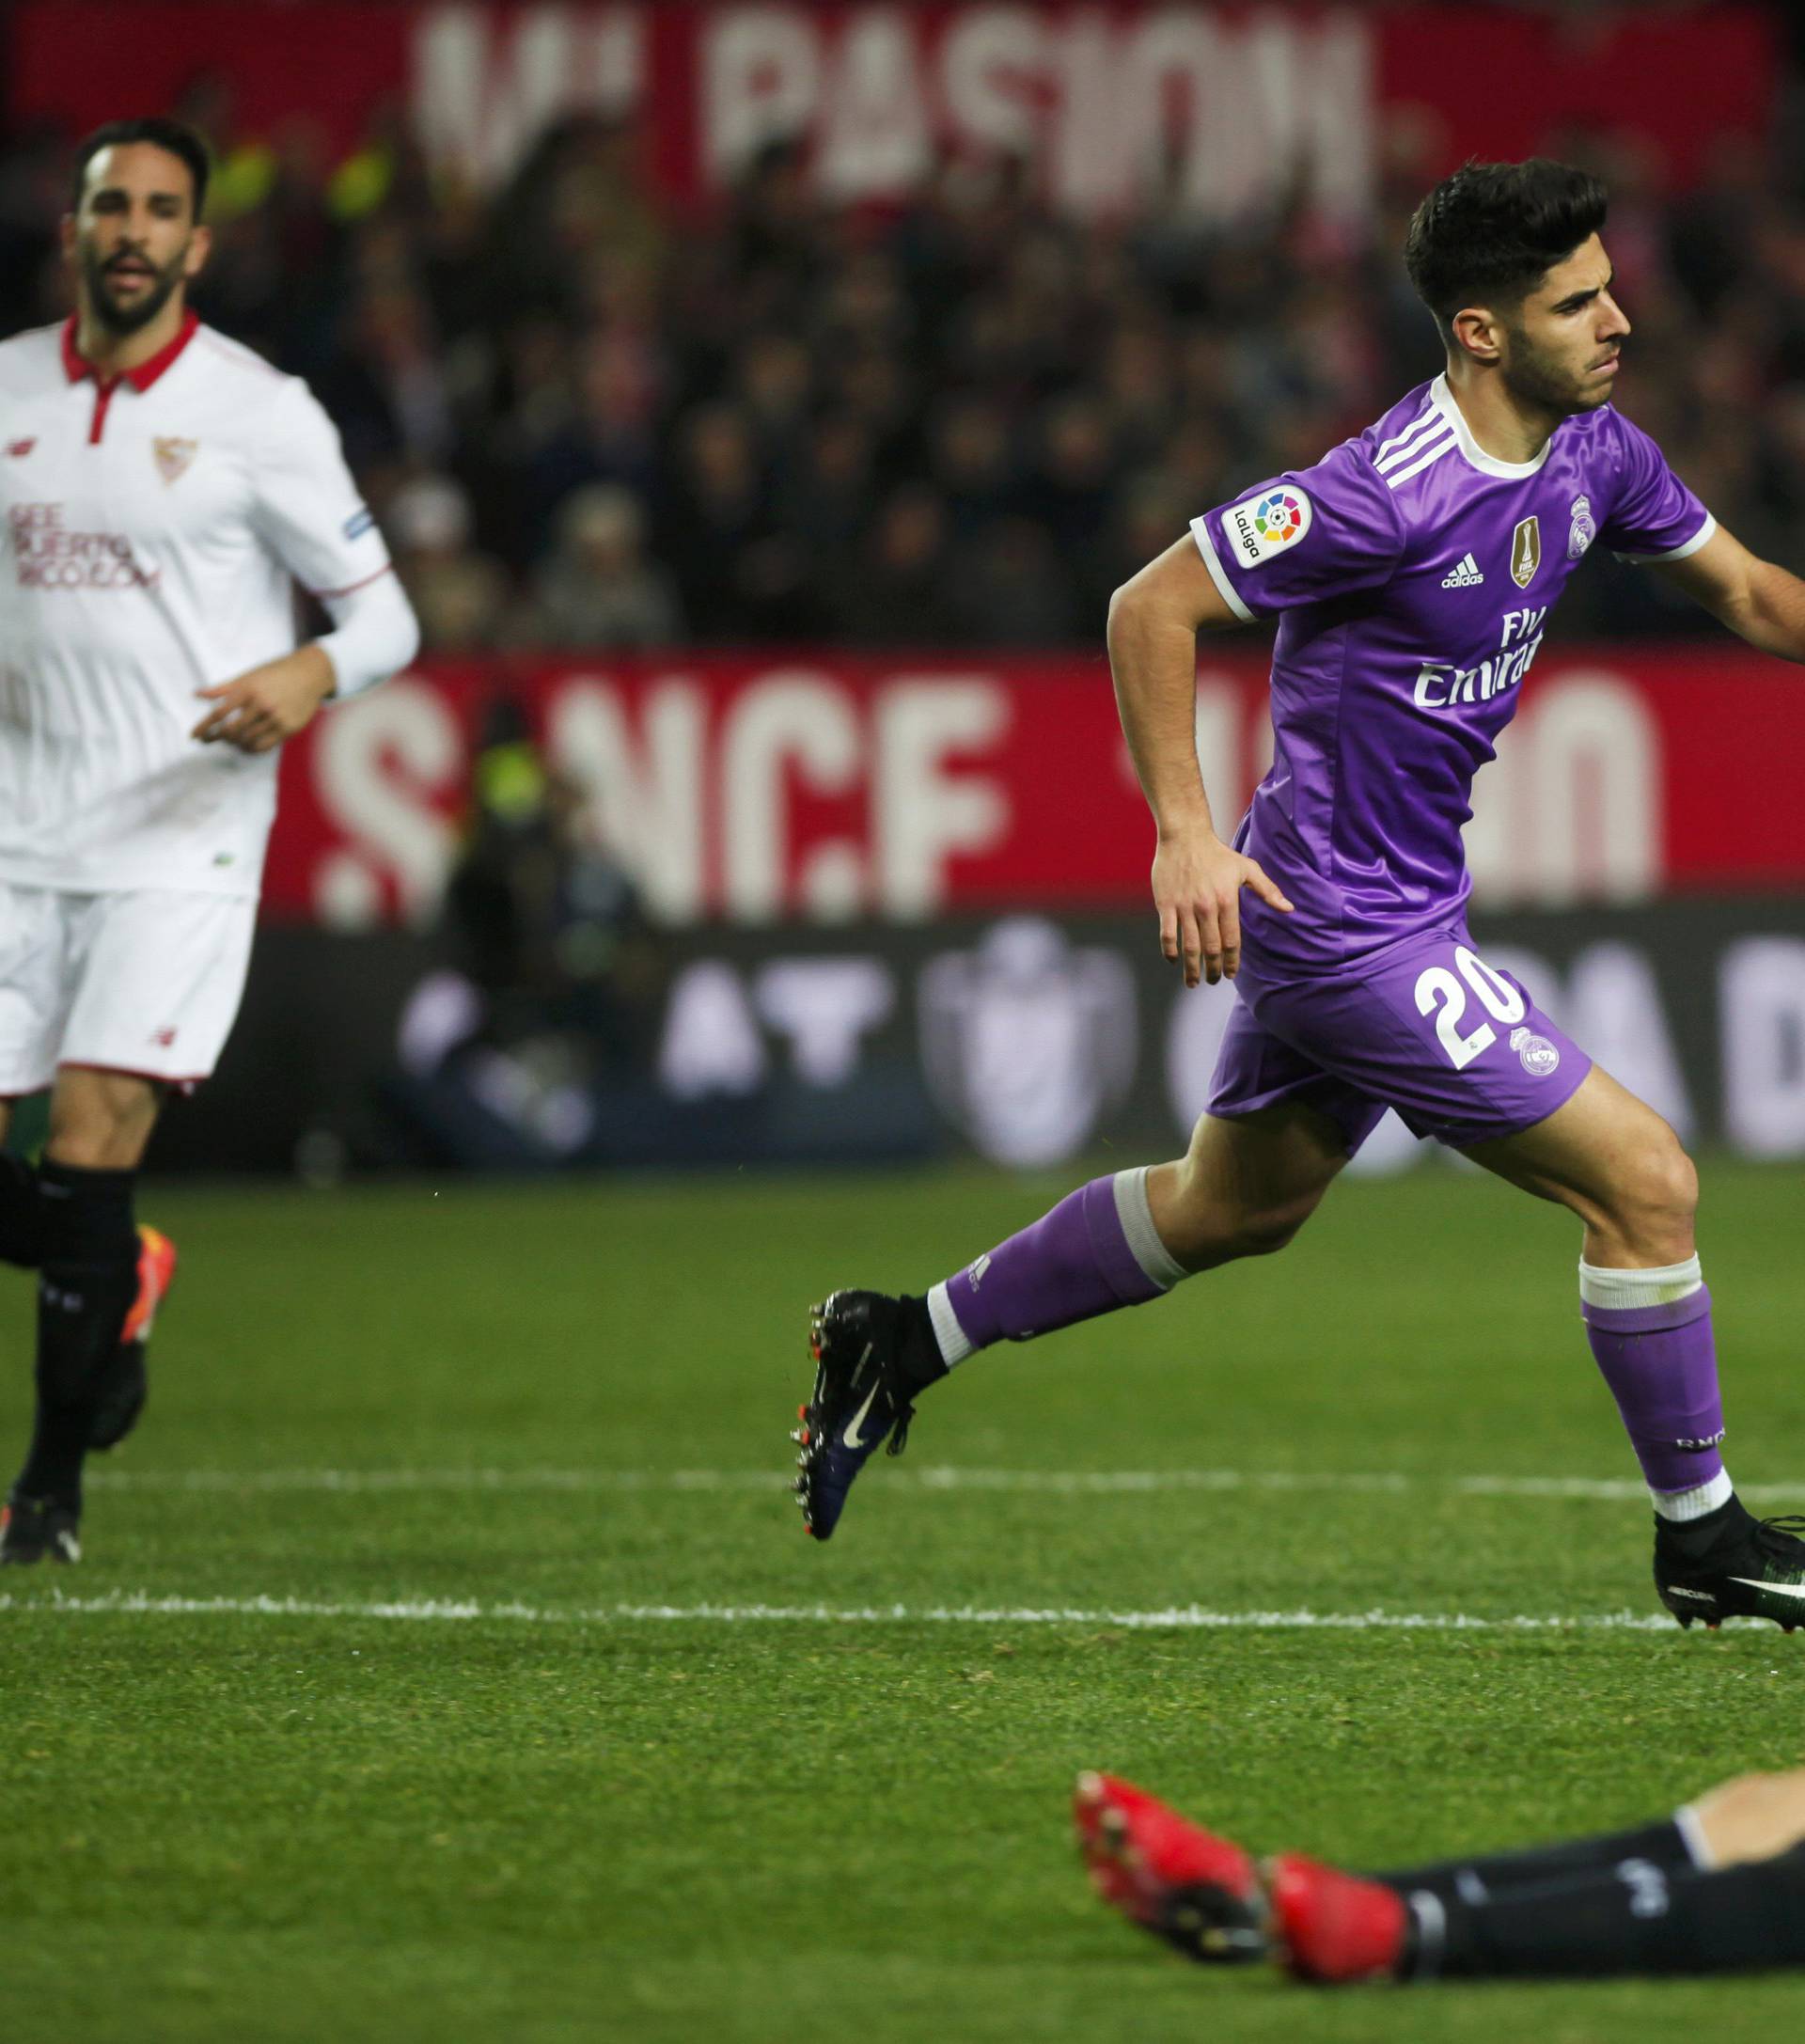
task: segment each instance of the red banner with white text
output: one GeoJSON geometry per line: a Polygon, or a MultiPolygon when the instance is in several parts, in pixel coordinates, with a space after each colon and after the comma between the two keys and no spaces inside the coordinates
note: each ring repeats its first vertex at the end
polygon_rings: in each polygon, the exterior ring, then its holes
{"type": "MultiPolygon", "coordinates": [[[[816,653],[790,655],[677,654],[509,665],[431,664],[320,718],[289,750],[265,890],[271,915],[348,929],[432,918],[457,851],[477,737],[492,704],[510,699],[583,798],[585,821],[631,865],[651,912],[665,922],[897,920],[1027,906],[1135,911],[1145,907],[1153,834],[1118,728],[1108,673],[1102,656],[875,657],[816,653]]],[[[1805,749],[1805,684],[1793,668],[1732,647],[1546,652],[1495,761],[1480,777],[1466,843],[1479,902],[1520,908],[1645,901],[1667,892],[1805,888],[1805,837],[1792,781],[1805,749]]],[[[1237,817],[1271,757],[1263,658],[1252,651],[1206,659],[1198,672],[1199,756],[1218,818],[1237,817]]]]}
{"type": "Polygon", "coordinates": [[[1328,213],[1368,211],[1387,123],[1405,118],[1433,176],[1470,155],[1513,157],[1554,149],[1575,126],[1633,141],[1658,182],[1680,185],[1699,175],[1719,135],[1766,133],[1781,63],[1772,10],[1738,4],[1577,14],[1491,7],[1208,7],[1143,0],[943,0],[917,7],[847,0],[575,0],[575,5],[520,0],[21,0],[7,12],[6,97],[12,120],[57,119],[79,131],[128,111],[169,107],[200,78],[223,82],[238,144],[319,140],[336,161],[359,146],[377,116],[407,115],[434,162],[497,180],[547,123],[573,112],[641,117],[650,175],[673,200],[701,202],[731,181],[763,142],[801,137],[817,189],[843,202],[894,200],[918,188],[948,157],[1005,153],[1025,157],[1047,197],[1080,212],[1110,212],[1151,197],[1209,217],[1280,207],[1298,181],[1328,213]]]}

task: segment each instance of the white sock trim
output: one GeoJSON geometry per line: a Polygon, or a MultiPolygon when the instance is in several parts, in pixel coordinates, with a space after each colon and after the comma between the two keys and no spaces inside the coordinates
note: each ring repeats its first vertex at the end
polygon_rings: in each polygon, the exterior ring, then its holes
{"type": "Polygon", "coordinates": [[[1703,1871],[1714,1871],[1717,1863],[1699,1816],[1693,1805],[1687,1804],[1675,1811],[1673,1820],[1696,1869],[1703,1871]]]}
{"type": "Polygon", "coordinates": [[[1703,1484],[1687,1490],[1675,1492],[1650,1491],[1655,1509],[1661,1517],[1673,1521],[1684,1522],[1702,1517],[1728,1502],[1734,1490],[1727,1470],[1720,1469],[1716,1475],[1703,1484]]]}
{"type": "Polygon", "coordinates": [[[1112,1181],[1116,1210],[1127,1243],[1144,1275],[1163,1291],[1169,1290],[1188,1274],[1172,1256],[1159,1236],[1152,1217],[1147,1188],[1148,1166],[1116,1172],[1112,1181]]]}
{"type": "Polygon", "coordinates": [[[1405,1903],[1414,1919],[1417,1931],[1417,1949],[1410,1974],[1413,1980],[1435,1979],[1439,1973],[1446,1944],[1446,1909],[1439,1896],[1430,1890],[1410,1891],[1405,1903]]]}
{"type": "Polygon", "coordinates": [[[1649,1268],[1623,1269],[1593,1266],[1582,1259],[1578,1266],[1581,1301],[1604,1309],[1631,1309],[1672,1302],[1689,1297],[1703,1286],[1700,1260],[1696,1253],[1683,1263],[1649,1268]]]}
{"type": "Polygon", "coordinates": [[[927,1296],[927,1304],[935,1339],[942,1360],[950,1369],[977,1352],[975,1346],[961,1327],[950,1302],[947,1283],[943,1281],[933,1286],[927,1296]]]}

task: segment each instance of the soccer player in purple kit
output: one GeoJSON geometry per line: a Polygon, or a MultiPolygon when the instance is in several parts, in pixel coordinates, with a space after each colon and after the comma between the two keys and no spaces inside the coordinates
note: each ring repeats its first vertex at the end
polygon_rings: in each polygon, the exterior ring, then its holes
{"type": "Polygon", "coordinates": [[[1655,1501],[1656,1591],[1683,1626],[1736,1614],[1805,1623],[1805,1540],[1746,1511],[1726,1474],[1710,1305],[1694,1244],[1696,1175],[1675,1135],[1472,949],[1462,844],[1471,783],[1514,712],[1554,601],[1594,542],[1659,570],[1754,646],[1805,661],[1805,583],[1748,553],[1671,472],[1656,444],[1609,404],[1629,322],[1613,296],[1603,185],[1583,171],[1535,158],[1518,165],[1469,164],[1429,193],[1410,224],[1405,262],[1447,346],[1446,370],[1311,468],[1279,476],[1209,513],[1114,594],[1107,638],[1122,727],[1158,831],[1152,880],[1163,950],[1190,985],[1233,977],[1237,995],[1205,1111],[1182,1159],[1098,1178],[920,1298],[840,1290],[812,1312],[816,1384],[802,1415],[797,1496],[813,1536],[831,1536],[854,1478],[881,1441],[901,1450],[918,1393],[977,1351],[1160,1297],[1185,1278],[1286,1245],[1387,1109],[1581,1220],[1580,1313],[1655,1501]],[[1194,748],[1196,633],[1278,615],[1271,681],[1275,761],[1231,844],[1218,837],[1194,748]]]}

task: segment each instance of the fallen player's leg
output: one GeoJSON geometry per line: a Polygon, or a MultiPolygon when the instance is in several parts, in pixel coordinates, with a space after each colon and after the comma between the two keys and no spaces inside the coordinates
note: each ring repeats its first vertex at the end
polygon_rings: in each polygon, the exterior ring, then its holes
{"type": "Polygon", "coordinates": [[[1102,1775],[1081,1775],[1074,1806],[1078,1840],[1100,1895],[1193,1959],[1247,1958],[1265,1949],[1297,1978],[1320,1984],[1374,1980],[1698,1974],[1805,1964],[1805,1770],[1742,1777],[1651,1825],[1513,1853],[1471,1856],[1362,1877],[1294,1853],[1279,1855],[1258,1869],[1246,1853],[1128,1784],[1102,1775]]]}

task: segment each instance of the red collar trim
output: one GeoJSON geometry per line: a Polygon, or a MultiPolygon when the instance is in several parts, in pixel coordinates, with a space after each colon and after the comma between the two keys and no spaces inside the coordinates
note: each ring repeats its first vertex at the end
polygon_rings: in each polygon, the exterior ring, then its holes
{"type": "Polygon", "coordinates": [[[148,390],[174,363],[191,340],[200,323],[198,315],[189,308],[176,336],[159,352],[141,365],[112,377],[102,377],[92,363],[80,354],[76,345],[76,321],[73,314],[66,321],[61,331],[61,355],[67,378],[71,384],[89,378],[104,389],[123,381],[141,393],[148,390]]]}

